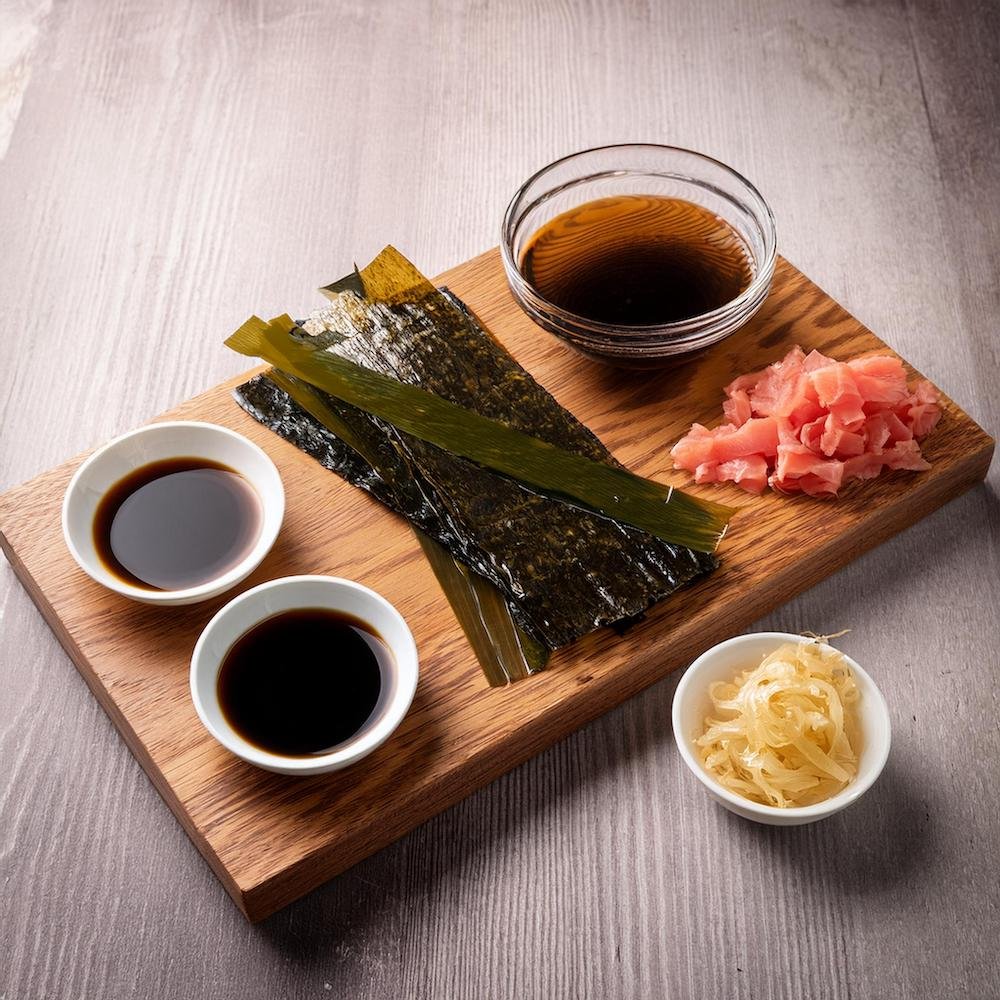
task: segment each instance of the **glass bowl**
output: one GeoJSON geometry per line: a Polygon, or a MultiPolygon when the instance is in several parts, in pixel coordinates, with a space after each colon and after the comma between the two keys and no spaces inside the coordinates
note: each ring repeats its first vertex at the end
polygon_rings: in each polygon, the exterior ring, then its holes
{"type": "Polygon", "coordinates": [[[756,188],[738,172],[711,157],[686,149],[656,144],[621,144],[590,149],[564,157],[541,169],[525,182],[510,202],[503,221],[501,249],[506,275],[516,301],[534,321],[586,355],[629,367],[658,365],[717,343],[743,326],[761,306],[769,291],[776,259],[776,233],[772,211],[756,188]],[[660,196],[685,200],[705,208],[730,224],[749,249],[752,279],[740,295],[712,311],[681,320],[657,325],[619,325],[594,320],[568,311],[545,298],[525,277],[520,264],[533,234],[555,217],[593,200],[626,195],[660,196]]]}

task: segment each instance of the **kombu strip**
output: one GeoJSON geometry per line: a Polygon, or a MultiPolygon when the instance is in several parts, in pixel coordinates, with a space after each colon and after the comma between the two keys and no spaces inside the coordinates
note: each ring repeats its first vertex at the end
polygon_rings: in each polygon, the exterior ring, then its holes
{"type": "MultiPolygon", "coordinates": [[[[352,412],[351,427],[358,430],[357,416],[367,420],[373,442],[391,450],[417,480],[404,514],[457,558],[502,591],[523,630],[553,649],[597,627],[630,618],[715,565],[714,558],[668,543],[619,522],[550,499],[406,433],[389,423],[321,393],[331,403],[352,412]]],[[[615,461],[599,441],[529,376],[453,297],[437,291],[409,264],[403,294],[392,292],[393,302],[361,300],[354,288],[332,291],[333,305],[315,314],[298,329],[286,326],[286,338],[326,354],[343,353],[365,367],[376,368],[396,380],[420,384],[469,411],[473,410],[612,469],[615,461]]],[[[353,468],[326,458],[325,463],[377,496],[385,485],[367,469],[353,468]]],[[[252,400],[251,413],[282,434],[281,398],[252,400]]],[[[316,454],[320,446],[307,434],[294,442],[316,454]]],[[[389,251],[378,258],[385,272],[393,273],[393,254],[389,251]]],[[[368,267],[358,275],[366,292],[370,285],[368,267]]],[[[259,379],[240,390],[252,389],[260,396],[259,379]]]]}
{"type": "Polygon", "coordinates": [[[512,616],[510,604],[495,586],[454,557],[444,546],[414,527],[414,531],[463,629],[490,684],[500,686],[519,680],[545,669],[551,652],[519,627],[512,616]]]}
{"type": "Polygon", "coordinates": [[[451,402],[422,388],[405,384],[289,335],[297,326],[288,316],[280,316],[267,323],[254,316],[226,340],[227,346],[244,355],[259,358],[345,402],[382,419],[410,435],[509,478],[550,499],[567,503],[640,529],[669,542],[707,553],[714,552],[725,530],[731,511],[719,504],[701,501],[674,488],[565,450],[451,402]]]}
{"type": "Polygon", "coordinates": [[[354,483],[374,493],[383,503],[406,516],[491,686],[502,686],[545,669],[550,651],[520,628],[513,619],[509,605],[497,588],[454,558],[446,548],[416,526],[420,514],[402,494],[415,493],[412,473],[394,460],[397,456],[385,450],[385,437],[376,427],[374,436],[361,411],[350,413],[309,385],[276,369],[238,389],[237,398],[254,416],[308,452],[326,437],[324,452],[341,443],[359,459],[352,476],[343,466],[349,459],[342,448],[334,465],[354,483]],[[270,386],[285,394],[293,405],[286,407],[270,386]],[[324,430],[335,436],[331,442],[324,430]],[[304,436],[312,437],[312,448],[304,436]]]}

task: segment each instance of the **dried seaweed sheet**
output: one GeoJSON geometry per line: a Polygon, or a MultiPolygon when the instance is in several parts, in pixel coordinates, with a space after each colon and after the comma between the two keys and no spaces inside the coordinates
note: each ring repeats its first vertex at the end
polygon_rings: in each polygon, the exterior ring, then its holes
{"type": "Polygon", "coordinates": [[[225,341],[227,346],[244,355],[264,359],[277,368],[423,442],[511,480],[534,493],[643,530],[663,540],[708,553],[714,552],[726,529],[734,509],[694,497],[667,484],[639,476],[625,468],[577,454],[489,416],[485,416],[425,388],[373,370],[325,349],[331,342],[326,336],[310,338],[285,314],[266,322],[253,315],[225,341]]]}
{"type": "MultiPolygon", "coordinates": [[[[419,486],[403,512],[425,532],[505,593],[523,630],[554,649],[598,627],[632,617],[715,565],[714,557],[661,541],[643,531],[538,495],[515,482],[404,433],[358,410],[349,418],[352,429],[365,423],[390,443],[419,486]]],[[[370,301],[349,290],[333,293],[331,305],[312,314],[302,327],[330,352],[405,383],[421,386],[456,404],[594,461],[616,464],[599,440],[538,385],[454,298],[414,281],[412,288],[385,301],[370,301]]],[[[240,389],[244,404],[281,433],[281,394],[264,393],[259,381],[240,389]]],[[[342,457],[328,453],[324,462],[377,496],[383,485],[342,457]]],[[[360,276],[370,297],[372,283],[367,268],[360,276]]]]}

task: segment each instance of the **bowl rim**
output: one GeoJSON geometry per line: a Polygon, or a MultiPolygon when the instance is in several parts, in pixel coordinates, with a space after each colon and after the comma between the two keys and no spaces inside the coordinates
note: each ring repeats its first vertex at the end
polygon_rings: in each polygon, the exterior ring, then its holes
{"type": "MultiPolygon", "coordinates": [[[[248,763],[278,773],[303,776],[337,770],[355,763],[375,750],[390,738],[402,722],[411,707],[419,679],[419,657],[412,631],[401,612],[383,595],[359,582],[345,578],[319,574],[299,574],[264,582],[237,595],[220,608],[201,631],[192,653],[189,670],[189,689],[195,710],[207,732],[229,752],[248,763]],[[364,594],[401,627],[403,649],[387,641],[395,663],[397,687],[377,727],[358,737],[353,737],[329,753],[305,756],[289,756],[273,753],[252,744],[230,728],[220,729],[209,717],[198,689],[198,682],[206,672],[212,673],[212,690],[217,698],[217,679],[225,654],[215,662],[204,650],[214,631],[241,606],[260,599],[263,594],[303,586],[319,584],[335,591],[349,590],[364,594]]],[[[226,654],[240,637],[270,618],[296,607],[320,607],[342,611],[342,605],[331,598],[328,602],[313,601],[263,613],[239,633],[226,649],[226,654]]]]}
{"type": "MultiPolygon", "coordinates": [[[[645,142],[624,142],[591,147],[562,156],[537,170],[517,188],[505,211],[501,228],[500,250],[508,280],[522,296],[527,294],[547,309],[600,335],[613,335],[615,331],[627,330],[639,333],[667,335],[676,332],[675,342],[682,343],[686,334],[697,340],[702,333],[701,329],[689,330],[690,324],[695,323],[700,327],[729,313],[738,313],[757,297],[771,282],[777,259],[777,242],[776,223],[772,209],[757,187],[739,171],[715,157],[685,147],[645,142]],[[713,310],[680,320],[659,324],[611,324],[585,317],[557,305],[540,293],[523,275],[512,251],[513,238],[516,227],[515,212],[529,187],[548,172],[567,162],[590,154],[612,150],[633,150],[646,149],[689,155],[720,168],[745,187],[759,202],[762,209],[760,217],[764,225],[765,254],[752,281],[738,296],[713,310]]],[[[529,208],[560,191],[566,190],[584,181],[605,176],[641,175],[680,178],[702,183],[684,174],[647,170],[620,169],[599,171],[558,186],[533,201],[529,208]]]]}
{"type": "Polygon", "coordinates": [[[673,735],[683,760],[707,790],[735,807],[737,812],[750,812],[769,819],[782,818],[787,820],[821,818],[841,810],[856,801],[875,783],[887,762],[892,742],[891,719],[886,699],[872,677],[852,657],[838,649],[851,668],[866,686],[864,694],[874,696],[875,706],[884,730],[884,744],[866,778],[854,781],[838,793],[820,802],[805,806],[782,808],[754,802],[723,787],[706,771],[689,746],[687,736],[682,730],[681,709],[684,700],[694,688],[699,671],[711,658],[725,650],[750,641],[771,640],[777,645],[810,638],[798,633],[763,631],[740,634],[715,644],[696,658],[684,672],[675,690],[671,711],[673,735]]]}
{"type": "Polygon", "coordinates": [[[61,524],[64,541],[78,567],[98,584],[122,596],[152,605],[190,603],[208,599],[230,589],[256,569],[271,550],[283,523],[286,501],[283,482],[274,462],[261,447],[242,434],[227,427],[206,421],[169,420],[150,423],[116,436],[92,452],[76,469],[65,490],[61,512],[61,524]],[[262,461],[275,489],[265,495],[259,484],[259,477],[250,477],[243,469],[234,469],[251,484],[258,496],[262,509],[261,531],[253,546],[243,559],[224,573],[193,587],[171,590],[147,589],[130,584],[108,573],[104,577],[95,573],[92,562],[82,555],[70,526],[71,509],[81,485],[95,464],[106,455],[134,439],[177,429],[195,429],[199,432],[227,437],[252,452],[262,461]]]}

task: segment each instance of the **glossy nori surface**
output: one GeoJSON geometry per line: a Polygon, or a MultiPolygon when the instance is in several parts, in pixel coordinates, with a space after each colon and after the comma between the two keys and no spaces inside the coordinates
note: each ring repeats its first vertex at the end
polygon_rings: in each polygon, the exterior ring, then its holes
{"type": "Polygon", "coordinates": [[[403,433],[452,456],[466,459],[482,469],[512,479],[517,485],[551,500],[569,504],[653,534],[663,540],[711,554],[717,548],[733,510],[714,502],[702,500],[664,484],[634,474],[620,466],[594,459],[548,442],[514,426],[512,421],[487,416],[419,385],[412,385],[335,353],[345,338],[334,331],[325,331],[313,338],[305,337],[286,314],[267,323],[253,316],[225,341],[227,346],[244,355],[261,358],[345,403],[360,408],[403,433]]]}

